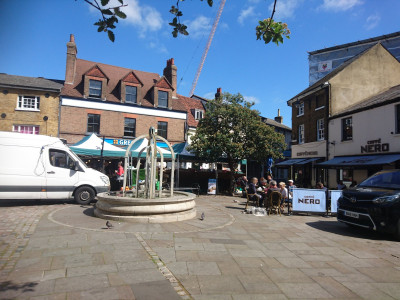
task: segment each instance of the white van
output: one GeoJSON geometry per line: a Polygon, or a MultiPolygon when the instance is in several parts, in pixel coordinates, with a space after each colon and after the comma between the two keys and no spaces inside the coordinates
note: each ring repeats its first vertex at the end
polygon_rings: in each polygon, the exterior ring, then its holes
{"type": "Polygon", "coordinates": [[[0,131],[0,199],[65,199],[74,198],[80,204],[88,204],[94,199],[97,193],[109,191],[110,187],[109,178],[102,173],[90,168],[58,138],[40,135],[32,135],[17,133],[0,131]]]}

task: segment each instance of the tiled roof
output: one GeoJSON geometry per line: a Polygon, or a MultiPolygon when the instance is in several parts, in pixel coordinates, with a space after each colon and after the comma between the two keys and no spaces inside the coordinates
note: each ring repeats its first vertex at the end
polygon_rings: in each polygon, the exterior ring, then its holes
{"type": "Polygon", "coordinates": [[[180,107],[186,110],[188,114],[187,121],[189,127],[197,127],[199,121],[195,119],[195,109],[197,109],[205,111],[204,107],[201,101],[201,100],[193,98],[186,97],[178,94],[177,97],[178,97],[177,102],[182,106],[180,107]]]}
{"type": "Polygon", "coordinates": [[[11,75],[0,73],[0,87],[17,88],[22,88],[34,90],[39,90],[55,92],[60,92],[63,85],[64,81],[61,80],[49,79],[41,77],[27,77],[23,76],[11,75]]]}
{"type": "Polygon", "coordinates": [[[335,118],[351,114],[356,112],[366,110],[375,107],[379,106],[384,105],[393,101],[397,101],[400,102],[400,85],[398,85],[385,90],[385,91],[370,97],[366,99],[361,102],[349,107],[344,110],[339,112],[330,118],[335,118]]]}
{"type": "Polygon", "coordinates": [[[399,32],[395,32],[390,34],[378,36],[378,37],[371,38],[358,41],[344,44],[322,49],[309,52],[310,55],[327,52],[339,49],[346,48],[358,45],[366,44],[381,41],[400,36],[400,30],[399,32]]]}
{"type": "Polygon", "coordinates": [[[286,102],[289,104],[295,99],[309,92],[311,92],[315,89],[324,85],[324,83],[328,81],[335,76],[349,65],[360,57],[365,53],[375,46],[380,43],[376,43],[378,44],[372,45],[357,55],[354,56],[344,62],[338,67],[316,82],[286,102]]]}
{"type": "MultiPolygon", "coordinates": [[[[83,98],[84,88],[83,75],[97,65],[100,69],[109,80],[107,86],[107,90],[106,97],[107,101],[121,103],[120,99],[119,82],[126,77],[128,73],[132,72],[143,85],[142,90],[142,105],[148,107],[153,107],[150,91],[151,89],[161,78],[159,74],[124,68],[80,59],[76,59],[76,72],[73,84],[65,84],[62,93],[63,96],[67,96],[79,98],[83,98]]],[[[172,110],[183,110],[173,99],[172,110]]]]}
{"type": "Polygon", "coordinates": [[[289,127],[272,119],[262,117],[262,121],[268,125],[275,126],[273,127],[277,127],[290,131],[292,131],[293,130],[289,127]]]}

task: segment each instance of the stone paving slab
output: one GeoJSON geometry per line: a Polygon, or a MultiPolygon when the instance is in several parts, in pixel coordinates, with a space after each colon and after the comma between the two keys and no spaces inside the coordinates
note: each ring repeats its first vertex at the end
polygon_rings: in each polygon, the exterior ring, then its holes
{"type": "Polygon", "coordinates": [[[400,244],[389,237],[358,229],[351,229],[337,222],[335,218],[303,215],[258,217],[242,213],[244,201],[233,202],[239,198],[213,196],[196,198],[198,215],[205,211],[206,219],[202,221],[196,218],[178,223],[153,224],[113,222],[114,229],[106,229],[104,220],[93,217],[93,207],[58,203],[9,203],[0,208],[0,299],[7,299],[346,299],[400,299],[400,244]]]}

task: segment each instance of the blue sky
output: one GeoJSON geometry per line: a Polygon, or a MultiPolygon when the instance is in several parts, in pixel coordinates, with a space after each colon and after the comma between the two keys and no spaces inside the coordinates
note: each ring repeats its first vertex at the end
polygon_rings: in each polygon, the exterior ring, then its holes
{"type": "MultiPolygon", "coordinates": [[[[124,0],[129,5],[125,10],[129,18],[120,22],[115,32],[117,40],[112,44],[104,33],[98,33],[93,24],[100,17],[82,0],[35,0],[0,0],[0,34],[2,41],[0,60],[0,72],[16,75],[64,79],[65,75],[66,47],[71,32],[75,35],[79,58],[139,70],[162,74],[167,59],[173,57],[178,68],[178,93],[188,97],[220,0],[214,0],[214,6],[210,9],[205,1],[187,0],[180,4],[184,14],[182,18],[189,27],[189,37],[172,38],[169,23],[172,19],[168,9],[177,2],[173,0],[124,0]]],[[[400,31],[398,15],[400,0],[278,0],[275,19],[287,23],[292,33],[290,40],[285,40],[283,45],[267,44],[256,40],[255,29],[258,20],[270,17],[272,0],[227,0],[214,38],[194,94],[204,97],[213,97],[217,87],[221,87],[223,92],[240,93],[248,99],[256,102],[255,107],[265,117],[274,118],[280,108],[286,125],[291,126],[291,110],[285,102],[308,86],[308,56],[307,52],[390,33],[400,31]]]]}

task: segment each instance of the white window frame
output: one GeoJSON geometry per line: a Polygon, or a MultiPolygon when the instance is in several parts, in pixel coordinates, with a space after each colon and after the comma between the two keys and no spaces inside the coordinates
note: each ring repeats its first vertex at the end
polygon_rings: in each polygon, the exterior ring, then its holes
{"type": "Polygon", "coordinates": [[[103,82],[101,80],[89,79],[89,97],[92,98],[100,99],[102,98],[102,94],[103,82]],[[92,81],[94,84],[95,82],[100,83],[100,87],[91,86],[92,81]],[[96,93],[91,93],[91,91],[96,91],[96,93]],[[99,96],[98,94],[99,91],[99,96]]]}
{"type": "Polygon", "coordinates": [[[13,132],[17,132],[26,134],[39,135],[40,133],[40,126],[38,125],[23,125],[17,124],[19,125],[13,125],[13,129],[12,130],[13,132]],[[27,127],[28,130],[27,131],[25,127],[27,127]]]}
{"type": "Polygon", "coordinates": [[[16,110],[33,111],[40,111],[40,97],[38,96],[20,96],[22,95],[18,96],[18,97],[16,110]]]}
{"type": "Polygon", "coordinates": [[[302,125],[299,125],[298,130],[298,144],[303,144],[304,142],[305,137],[304,132],[304,124],[300,124],[302,125]]]}
{"type": "Polygon", "coordinates": [[[298,112],[297,116],[301,116],[304,115],[304,102],[300,102],[302,103],[299,103],[298,108],[298,112]]]}
{"type": "Polygon", "coordinates": [[[195,119],[198,120],[202,119],[204,115],[204,111],[202,110],[195,109],[195,119]]]}
{"type": "Polygon", "coordinates": [[[323,119],[318,119],[317,122],[317,140],[320,141],[324,140],[324,119],[322,118],[323,119]]]}

